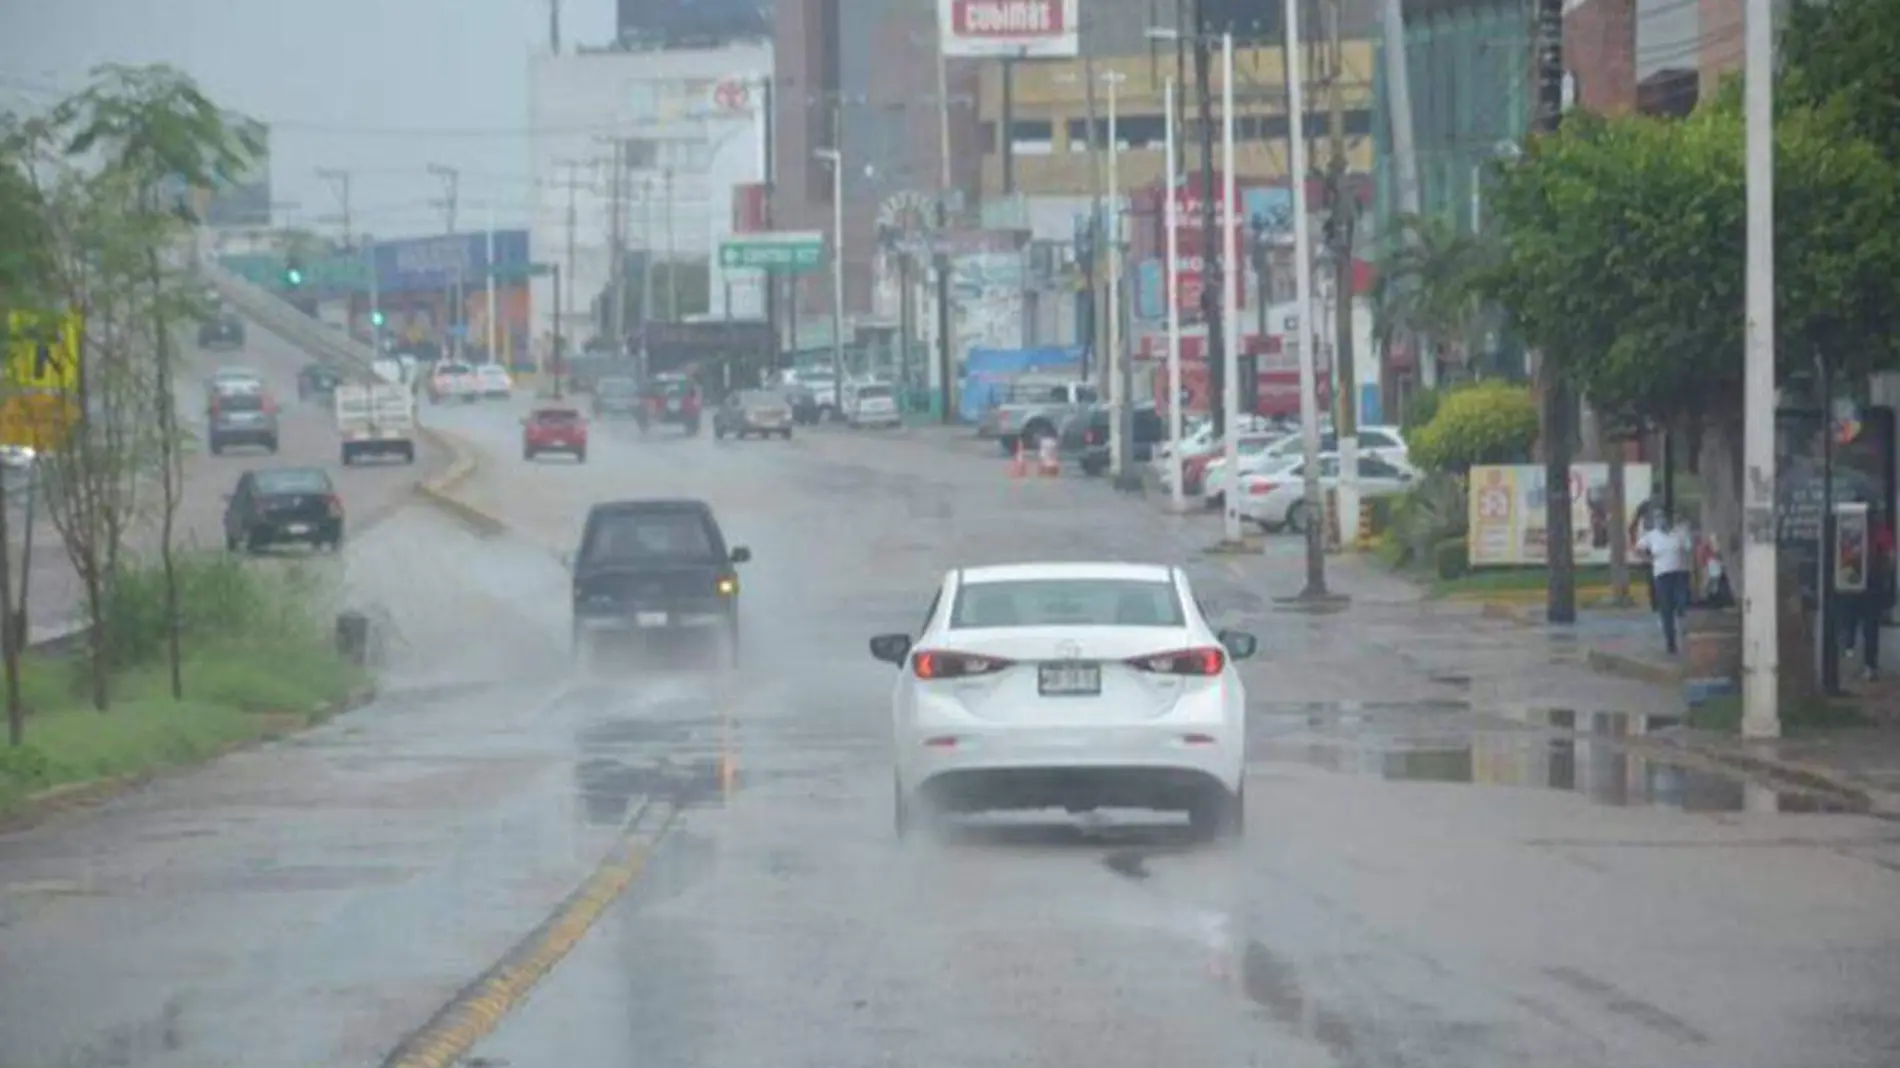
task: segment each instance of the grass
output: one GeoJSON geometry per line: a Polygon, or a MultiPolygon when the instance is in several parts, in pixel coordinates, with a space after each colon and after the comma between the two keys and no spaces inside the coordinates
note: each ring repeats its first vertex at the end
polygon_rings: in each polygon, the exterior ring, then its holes
{"type": "MultiPolygon", "coordinates": [[[[1435,579],[1431,586],[1432,595],[1504,593],[1544,589],[1547,582],[1547,568],[1535,566],[1527,567],[1484,568],[1453,579],[1435,579]]],[[[1578,589],[1609,586],[1611,570],[1606,566],[1589,566],[1576,569],[1576,585],[1578,589]]],[[[1639,585],[1639,576],[1632,574],[1632,589],[1639,585]]]]}
{"type": "MultiPolygon", "coordinates": [[[[1810,697],[1782,705],[1781,710],[1781,724],[1784,735],[1799,734],[1868,726],[1872,722],[1849,702],[1818,697],[1810,697]]],[[[1730,734],[1739,734],[1743,708],[1740,696],[1727,695],[1712,699],[1689,709],[1686,719],[1688,727],[1730,734]]]]}
{"type": "Polygon", "coordinates": [[[314,643],[274,643],[206,649],[188,656],[184,665],[185,700],[173,702],[164,664],[139,667],[116,676],[110,710],[94,711],[84,693],[80,662],[67,657],[32,657],[22,663],[22,696],[29,709],[24,747],[0,750],[0,816],[36,794],[57,787],[144,776],[164,769],[203,761],[241,744],[310,725],[366,682],[364,673],[314,643]]]}

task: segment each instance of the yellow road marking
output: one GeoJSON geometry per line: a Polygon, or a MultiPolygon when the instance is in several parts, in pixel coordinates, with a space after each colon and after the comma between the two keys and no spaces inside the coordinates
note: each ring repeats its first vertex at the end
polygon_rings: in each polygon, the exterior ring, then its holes
{"type": "Polygon", "coordinates": [[[500,961],[463,990],[418,1031],[407,1038],[383,1062],[383,1068],[450,1068],[482,1040],[575,945],[636,879],[673,822],[677,811],[670,803],[651,802],[643,806],[612,851],[599,867],[554,913],[500,961]]]}

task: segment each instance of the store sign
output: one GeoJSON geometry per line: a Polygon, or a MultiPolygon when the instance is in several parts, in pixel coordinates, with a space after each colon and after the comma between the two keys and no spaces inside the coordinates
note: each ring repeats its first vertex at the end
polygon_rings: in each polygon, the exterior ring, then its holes
{"type": "Polygon", "coordinates": [[[1074,58],[1079,52],[1079,0],[938,0],[939,29],[944,56],[990,58],[999,57],[1074,58]]]}

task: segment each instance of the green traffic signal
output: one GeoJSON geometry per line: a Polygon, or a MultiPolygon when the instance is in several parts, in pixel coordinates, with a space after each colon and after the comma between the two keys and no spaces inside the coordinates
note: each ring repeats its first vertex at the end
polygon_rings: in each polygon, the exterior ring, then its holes
{"type": "Polygon", "coordinates": [[[302,272],[295,268],[287,269],[286,276],[286,280],[290,286],[295,287],[301,285],[303,278],[302,272]]]}
{"type": "Polygon", "coordinates": [[[374,311],[371,316],[372,324],[377,327],[382,327],[385,323],[385,315],[380,311],[374,311]]]}

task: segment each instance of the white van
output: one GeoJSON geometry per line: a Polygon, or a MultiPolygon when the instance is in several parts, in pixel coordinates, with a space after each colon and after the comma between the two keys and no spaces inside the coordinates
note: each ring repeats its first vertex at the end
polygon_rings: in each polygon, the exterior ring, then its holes
{"type": "Polygon", "coordinates": [[[894,386],[889,383],[872,381],[856,383],[849,389],[847,416],[848,425],[854,428],[870,426],[901,426],[902,420],[897,404],[894,386]]]}

